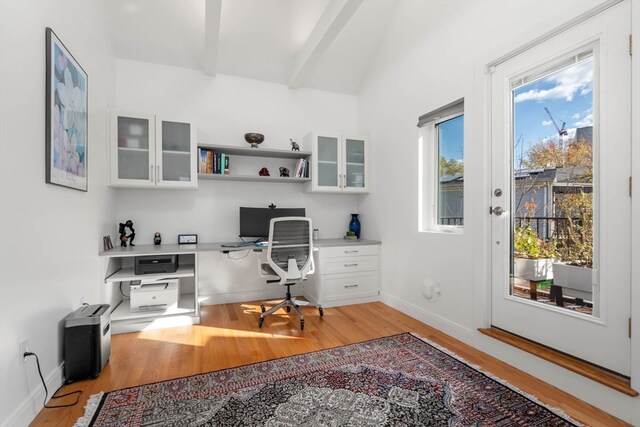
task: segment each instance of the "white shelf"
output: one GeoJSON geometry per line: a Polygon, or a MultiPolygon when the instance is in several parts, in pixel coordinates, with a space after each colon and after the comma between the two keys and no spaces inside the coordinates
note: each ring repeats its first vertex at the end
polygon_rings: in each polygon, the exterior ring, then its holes
{"type": "Polygon", "coordinates": [[[289,177],[262,176],[256,175],[239,175],[217,174],[198,174],[198,180],[215,180],[238,181],[252,181],[271,182],[294,183],[302,183],[307,182],[311,180],[311,178],[289,177]]]}
{"type": "Polygon", "coordinates": [[[122,301],[120,305],[111,313],[111,321],[123,321],[141,319],[146,319],[157,318],[176,315],[190,315],[195,314],[195,298],[194,294],[181,294],[179,297],[178,307],[161,310],[155,310],[131,312],[130,307],[130,301],[127,299],[122,301]]]}
{"type": "Polygon", "coordinates": [[[182,155],[190,155],[191,153],[187,151],[169,150],[165,150],[161,152],[163,153],[161,154],[165,154],[182,155]]]}
{"type": "Polygon", "coordinates": [[[337,161],[332,161],[318,160],[318,164],[328,164],[337,165],[337,161]]]}
{"type": "Polygon", "coordinates": [[[275,149],[242,147],[218,145],[199,143],[198,147],[223,153],[226,155],[235,155],[257,157],[275,158],[294,159],[304,159],[310,156],[311,152],[299,151],[294,151],[275,149]]]}
{"type": "Polygon", "coordinates": [[[146,148],[142,148],[124,147],[118,147],[118,150],[132,152],[141,152],[148,153],[150,149],[146,148]]]}
{"type": "Polygon", "coordinates": [[[147,280],[166,279],[188,277],[194,277],[195,273],[194,264],[188,264],[184,265],[180,265],[175,273],[156,273],[152,274],[136,275],[133,267],[124,267],[105,279],[105,283],[126,281],[139,280],[147,280]]]}

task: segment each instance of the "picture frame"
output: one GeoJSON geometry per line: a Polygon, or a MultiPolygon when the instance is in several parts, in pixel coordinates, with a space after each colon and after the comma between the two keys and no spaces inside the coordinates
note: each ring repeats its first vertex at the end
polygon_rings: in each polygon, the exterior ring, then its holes
{"type": "Polygon", "coordinates": [[[45,129],[46,153],[45,182],[71,188],[82,191],[88,191],[88,164],[87,160],[88,138],[88,75],[50,27],[46,27],[46,88],[45,129]]]}

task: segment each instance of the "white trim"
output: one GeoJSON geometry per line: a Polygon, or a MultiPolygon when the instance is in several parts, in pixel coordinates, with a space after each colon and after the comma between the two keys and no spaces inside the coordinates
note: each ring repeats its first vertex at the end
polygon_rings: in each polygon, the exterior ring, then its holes
{"type": "Polygon", "coordinates": [[[603,3],[593,8],[534,39],[518,47],[490,62],[486,65],[486,69],[489,74],[493,73],[496,67],[501,64],[530,49],[579,24],[615,5],[623,1],[624,0],[608,0],[603,3]]]}
{"type": "MultiPolygon", "coordinates": [[[[38,382],[37,387],[23,401],[6,420],[2,423],[1,427],[21,427],[29,425],[43,407],[44,395],[44,389],[40,380],[37,376],[38,382]]],[[[64,383],[64,377],[63,373],[64,363],[62,363],[51,372],[45,379],[48,390],[52,393],[56,391],[64,383]]],[[[35,360],[32,358],[26,362],[25,368],[36,371],[35,360]]],[[[50,400],[51,395],[47,396],[50,400]]],[[[82,399],[84,395],[79,398],[82,399]]]]}
{"type": "MultiPolygon", "coordinates": [[[[631,119],[632,129],[631,133],[632,168],[631,172],[634,179],[631,204],[632,208],[631,239],[632,243],[631,250],[631,308],[632,326],[631,349],[631,385],[633,389],[640,390],[640,222],[639,218],[640,210],[640,51],[638,47],[640,42],[640,2],[632,0],[631,29],[633,38],[632,73],[632,96],[631,119]]],[[[632,423],[640,426],[640,402],[633,416],[632,423]]]]}

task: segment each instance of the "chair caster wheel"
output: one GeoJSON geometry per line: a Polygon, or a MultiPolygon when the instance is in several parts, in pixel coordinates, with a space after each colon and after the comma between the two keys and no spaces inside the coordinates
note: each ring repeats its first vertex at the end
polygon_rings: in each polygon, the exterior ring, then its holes
{"type": "Polygon", "coordinates": [[[259,328],[263,328],[262,327],[264,321],[264,318],[261,317],[259,320],[258,324],[259,328]]]}
{"type": "Polygon", "coordinates": [[[304,320],[301,320],[300,323],[300,329],[303,330],[304,330],[304,320]]]}
{"type": "Polygon", "coordinates": [[[266,311],[265,308],[264,304],[261,304],[261,312],[264,313],[266,311]]]}
{"type": "Polygon", "coordinates": [[[291,311],[291,307],[287,306],[286,308],[286,312],[289,313],[291,311]]]}
{"type": "Polygon", "coordinates": [[[322,307],[318,307],[320,317],[322,318],[324,313],[323,314],[323,309],[322,307]]]}

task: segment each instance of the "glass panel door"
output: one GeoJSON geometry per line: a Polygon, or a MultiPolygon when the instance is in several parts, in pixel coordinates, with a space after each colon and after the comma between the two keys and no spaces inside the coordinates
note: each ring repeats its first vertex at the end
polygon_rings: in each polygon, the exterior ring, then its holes
{"type": "Polygon", "coordinates": [[[365,168],[365,141],[360,139],[345,138],[345,144],[346,188],[364,188],[366,183],[365,168]]]}
{"type": "Polygon", "coordinates": [[[150,162],[150,143],[153,144],[153,141],[150,142],[150,122],[148,119],[117,116],[117,154],[118,158],[117,169],[117,175],[118,179],[132,180],[150,180],[151,167],[150,162]]]}
{"type": "Polygon", "coordinates": [[[338,188],[339,185],[338,180],[339,169],[338,164],[339,141],[337,137],[317,136],[317,185],[321,187],[331,187],[338,188]]]}
{"type": "Polygon", "coordinates": [[[191,160],[191,125],[188,123],[184,123],[168,121],[161,121],[161,166],[160,176],[162,181],[179,182],[190,182],[192,179],[191,160]]]}

